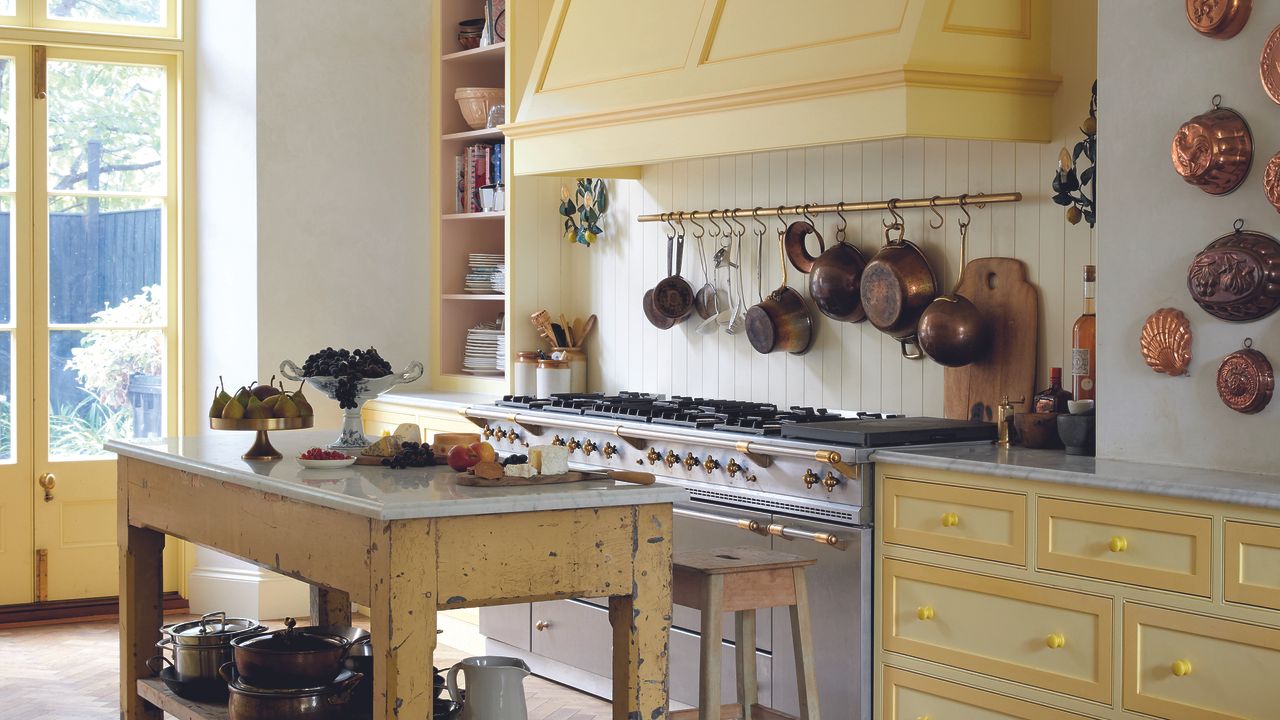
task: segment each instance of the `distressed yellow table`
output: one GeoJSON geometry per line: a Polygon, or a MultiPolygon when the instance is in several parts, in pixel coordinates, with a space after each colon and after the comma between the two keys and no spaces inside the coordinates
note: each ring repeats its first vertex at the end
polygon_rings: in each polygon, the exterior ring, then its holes
{"type": "Polygon", "coordinates": [[[686,496],[680,488],[592,482],[528,488],[477,488],[457,486],[448,467],[398,470],[359,466],[335,470],[303,470],[293,458],[303,448],[324,444],[331,432],[281,433],[274,440],[286,459],[269,464],[239,459],[249,438],[239,433],[107,445],[117,455],[120,565],[121,718],[158,720],[164,711],[185,719],[225,717],[225,710],[183,701],[167,693],[143,663],[155,652],[161,624],[161,554],[166,534],[203,545],[312,584],[312,622],[323,625],[349,625],[351,602],[370,607],[375,676],[374,718],[430,718],[437,610],[574,597],[609,597],[614,643],[614,718],[656,720],[666,716],[668,702],[667,647],[671,618],[671,503],[686,496]]]}

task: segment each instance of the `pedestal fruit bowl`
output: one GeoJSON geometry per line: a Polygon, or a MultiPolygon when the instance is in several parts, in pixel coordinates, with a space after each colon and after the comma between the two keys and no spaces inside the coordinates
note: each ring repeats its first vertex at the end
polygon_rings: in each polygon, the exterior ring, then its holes
{"type": "Polygon", "coordinates": [[[310,357],[301,369],[291,360],[282,361],[279,372],[289,380],[306,382],[331,399],[338,401],[344,412],[343,427],[338,439],[327,446],[332,449],[358,451],[371,444],[362,431],[361,409],[364,403],[377,397],[399,384],[414,382],[422,376],[425,368],[421,362],[413,361],[400,373],[390,372],[390,366],[378,356],[372,348],[368,351],[358,351],[347,355],[353,362],[347,374],[315,374],[315,368],[333,368],[335,363],[315,359],[325,353],[347,353],[328,349],[310,357]],[[368,367],[386,367],[386,374],[375,377],[362,377],[360,368],[355,366],[356,360],[361,355],[376,357],[376,363],[366,363],[366,372],[368,367]]]}

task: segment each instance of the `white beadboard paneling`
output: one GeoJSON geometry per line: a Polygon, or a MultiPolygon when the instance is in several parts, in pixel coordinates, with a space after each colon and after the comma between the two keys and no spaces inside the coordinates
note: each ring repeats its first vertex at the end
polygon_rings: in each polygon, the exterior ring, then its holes
{"type": "MultiPolygon", "coordinates": [[[[1071,326],[1080,311],[1080,271],[1093,255],[1088,227],[1067,225],[1061,208],[1049,202],[1047,183],[1056,164],[1058,145],[908,138],[680,161],[645,167],[638,181],[609,181],[611,205],[605,234],[593,249],[569,244],[559,235],[559,189],[573,179],[536,178],[537,191],[521,193],[521,203],[538,202],[541,221],[516,233],[513,264],[536,268],[537,279],[525,280],[513,314],[519,323],[540,306],[571,317],[598,314],[598,327],[588,344],[591,390],[631,390],[759,400],[774,403],[938,415],[942,412],[942,370],[935,362],[903,360],[898,343],[865,323],[838,323],[814,311],[818,327],[813,347],[805,356],[755,354],[743,333],[698,335],[697,316],[669,331],[656,331],[644,318],[640,299],[666,272],[666,225],[635,223],[637,214],[691,209],[773,207],[780,205],[1019,190],[1024,202],[971,209],[969,260],[994,253],[1023,259],[1041,292],[1041,338],[1037,386],[1047,378],[1048,367],[1067,365],[1071,326]]],[[[960,265],[959,210],[948,207],[942,229],[928,227],[936,217],[927,210],[904,211],[907,237],[920,245],[931,259],[944,292],[953,288],[960,265]]],[[[869,260],[883,244],[885,213],[849,213],[847,237],[869,260]]],[[[746,304],[757,302],[757,224],[747,217],[743,254],[746,304]]],[[[768,218],[764,242],[763,293],[780,283],[777,234],[784,224],[768,218]]],[[[688,220],[683,274],[696,289],[705,278],[692,223],[688,220]]],[[[835,241],[839,219],[833,214],[814,217],[829,246],[835,241]]],[[[788,283],[808,297],[807,277],[788,267],[788,283]]],[[[706,254],[722,241],[704,220],[706,254]]],[[[720,287],[726,287],[726,273],[712,273],[720,287]]],[[[522,203],[520,217],[534,217],[522,203]]]]}

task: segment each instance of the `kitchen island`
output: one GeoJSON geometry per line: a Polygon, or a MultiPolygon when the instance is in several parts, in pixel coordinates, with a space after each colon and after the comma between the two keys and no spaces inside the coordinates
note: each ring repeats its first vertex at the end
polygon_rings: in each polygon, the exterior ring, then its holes
{"type": "Polygon", "coordinates": [[[166,711],[184,718],[202,717],[199,707],[168,694],[145,665],[161,635],[161,554],[166,534],[203,545],[312,585],[312,623],[327,626],[350,625],[351,602],[370,607],[374,651],[374,719],[432,717],[432,662],[436,641],[436,610],[575,597],[608,597],[613,631],[614,718],[663,718],[668,704],[667,639],[671,621],[671,503],[686,497],[686,491],[665,485],[642,486],[602,481],[524,488],[472,488],[458,485],[449,467],[393,470],[372,466],[307,471],[293,459],[301,450],[330,441],[332,432],[290,432],[273,439],[286,458],[272,463],[241,460],[248,436],[233,433],[107,444],[118,456],[118,539],[120,550],[121,718],[159,720],[166,711]]]}

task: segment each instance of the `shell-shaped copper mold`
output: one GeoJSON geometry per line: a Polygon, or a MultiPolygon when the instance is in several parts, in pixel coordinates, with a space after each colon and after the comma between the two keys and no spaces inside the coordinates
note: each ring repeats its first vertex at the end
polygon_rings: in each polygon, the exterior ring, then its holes
{"type": "Polygon", "coordinates": [[[1176,376],[1186,375],[1191,359],[1192,334],[1189,320],[1181,311],[1174,308],[1161,308],[1150,315],[1144,324],[1140,338],[1140,347],[1144,360],[1155,372],[1176,376]]]}
{"type": "Polygon", "coordinates": [[[1188,269],[1188,289],[1193,299],[1209,314],[1228,321],[1245,322],[1259,319],[1280,308],[1280,241],[1263,233],[1243,230],[1243,221],[1236,220],[1235,232],[1216,239],[1197,255],[1188,269]]]}
{"type": "Polygon", "coordinates": [[[1250,129],[1243,116],[1231,109],[1219,107],[1220,98],[1215,96],[1214,108],[1210,111],[1192,118],[1181,126],[1171,142],[1171,158],[1174,169],[1185,181],[1212,195],[1225,195],[1238,187],[1248,174],[1253,156],[1253,144],[1250,129]]]}
{"type": "Polygon", "coordinates": [[[1186,13],[1188,21],[1197,32],[1216,39],[1228,39],[1238,34],[1248,21],[1252,4],[1251,0],[1186,0],[1186,13]]]}
{"type": "Polygon", "coordinates": [[[1274,375],[1272,365],[1263,353],[1251,348],[1251,343],[1247,339],[1245,348],[1227,356],[1220,365],[1217,376],[1217,387],[1220,397],[1227,406],[1240,413],[1251,414],[1259,412],[1265,408],[1270,401],[1274,390],[1274,375]]]}

